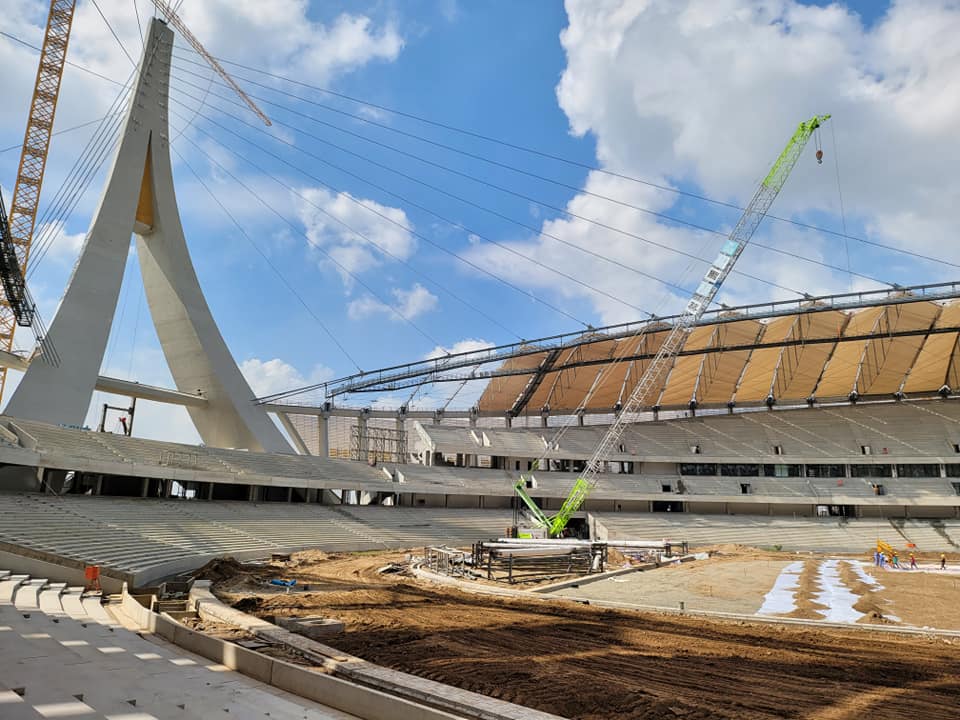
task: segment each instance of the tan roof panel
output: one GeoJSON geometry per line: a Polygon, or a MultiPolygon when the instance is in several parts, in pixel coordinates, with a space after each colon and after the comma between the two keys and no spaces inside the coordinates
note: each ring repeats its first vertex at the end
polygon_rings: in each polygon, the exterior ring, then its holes
{"type": "MultiPolygon", "coordinates": [[[[695,349],[791,341],[788,346],[685,355],[677,359],[662,388],[655,388],[642,404],[685,408],[694,396],[699,404],[720,406],[733,399],[742,404],[761,403],[771,391],[778,402],[800,402],[815,394],[820,399],[847,397],[854,389],[862,395],[892,394],[902,387],[906,393],[935,392],[945,383],[960,390],[960,300],[943,305],[921,300],[915,302],[868,307],[857,311],[821,310],[774,318],[764,323],[753,320],[739,320],[693,328],[685,348],[695,349]],[[957,328],[957,332],[928,335],[923,332],[930,328],[957,328]],[[919,334],[892,338],[889,333],[914,331],[919,334]],[[852,338],[866,335],[876,336],[868,340],[852,338]]],[[[666,329],[623,340],[599,340],[566,350],[556,365],[590,359],[610,359],[612,363],[548,372],[528,404],[530,410],[549,405],[554,413],[577,408],[600,376],[586,409],[593,411],[609,411],[617,401],[627,397],[649,364],[648,360],[613,363],[615,358],[656,352],[666,335],[666,329]]],[[[530,381],[530,375],[492,379],[480,400],[482,410],[508,411],[530,381]]],[[[512,367],[537,367],[546,355],[542,353],[510,361],[512,367]]]]}
{"type": "MultiPolygon", "coordinates": [[[[862,340],[846,341],[840,338],[815,390],[816,396],[821,399],[847,397],[855,388],[860,364],[867,342],[862,340]]],[[[885,308],[881,306],[866,308],[853,313],[850,318],[843,333],[843,337],[858,336],[868,334],[877,330],[881,319],[884,315],[885,308]]]]}
{"type": "MultiPolygon", "coordinates": [[[[484,390],[478,403],[478,408],[482,411],[506,411],[510,409],[531,380],[532,376],[524,374],[498,377],[492,378],[484,390]]],[[[530,355],[511,358],[504,362],[502,367],[506,369],[537,368],[548,354],[544,352],[530,355]]]]}
{"type": "MultiPolygon", "coordinates": [[[[797,402],[805,400],[811,396],[836,345],[830,342],[793,345],[784,347],[775,377],[771,378],[774,396],[778,402],[797,402]]],[[[839,311],[823,311],[796,316],[797,322],[791,329],[789,340],[804,340],[838,338],[842,335],[848,319],[847,315],[839,311]]]]}
{"type": "MultiPolygon", "coordinates": [[[[908,372],[915,361],[926,336],[925,335],[894,337],[885,336],[869,341],[864,354],[857,390],[861,395],[873,395],[892,394],[899,391],[908,372]]],[[[917,330],[930,330],[941,309],[939,305],[929,302],[919,302],[906,305],[888,306],[880,323],[890,332],[899,332],[917,330]]]]}

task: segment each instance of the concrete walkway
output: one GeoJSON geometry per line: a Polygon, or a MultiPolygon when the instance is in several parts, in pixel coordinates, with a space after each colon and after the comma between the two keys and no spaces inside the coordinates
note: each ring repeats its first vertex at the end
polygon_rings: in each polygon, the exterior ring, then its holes
{"type": "Polygon", "coordinates": [[[149,640],[116,624],[103,610],[97,596],[81,597],[82,589],[41,585],[0,571],[0,717],[4,720],[37,720],[45,718],[128,720],[206,720],[213,718],[291,720],[352,720],[356,717],[285,693],[159,641],[149,640]],[[17,601],[23,587],[24,597],[17,601]]]}

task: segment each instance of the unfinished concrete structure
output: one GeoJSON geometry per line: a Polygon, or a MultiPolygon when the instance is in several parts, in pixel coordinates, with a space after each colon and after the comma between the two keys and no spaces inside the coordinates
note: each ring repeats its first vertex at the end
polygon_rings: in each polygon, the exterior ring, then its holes
{"type": "Polygon", "coordinates": [[[59,364],[32,361],[5,411],[14,416],[65,425],[83,425],[97,382],[118,300],[132,233],[136,235],[139,263],[150,311],[163,351],[178,390],[194,397],[192,403],[184,403],[204,442],[208,445],[290,453],[289,446],[264,409],[253,402],[254,396],[233,359],[208,308],[189,255],[177,207],[169,151],[168,88],[174,34],[163,22],[155,18],[150,26],[125,121],[108,180],[62,302],[47,337],[62,359],[59,364]]]}

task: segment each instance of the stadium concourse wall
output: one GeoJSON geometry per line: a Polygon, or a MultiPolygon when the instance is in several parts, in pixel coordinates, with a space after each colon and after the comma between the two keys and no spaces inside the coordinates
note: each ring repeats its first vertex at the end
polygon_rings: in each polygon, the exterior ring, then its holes
{"type": "MultiPolygon", "coordinates": [[[[633,425],[583,510],[598,512],[685,512],[706,514],[814,516],[826,512],[847,517],[951,518],[960,516],[960,402],[948,401],[781,411],[685,419],[633,425]]],[[[295,502],[325,505],[393,505],[405,507],[508,510],[514,503],[513,484],[531,465],[544,445],[543,431],[474,429],[445,426],[423,426],[429,465],[361,462],[313,456],[270,454],[161,442],[0,417],[0,490],[101,495],[167,499],[179,494],[198,500],[229,500],[253,502],[295,502]],[[483,454],[494,467],[477,466],[483,454]]],[[[549,466],[537,471],[528,491],[547,511],[558,510],[603,427],[573,427],[550,453],[549,466]]]]}

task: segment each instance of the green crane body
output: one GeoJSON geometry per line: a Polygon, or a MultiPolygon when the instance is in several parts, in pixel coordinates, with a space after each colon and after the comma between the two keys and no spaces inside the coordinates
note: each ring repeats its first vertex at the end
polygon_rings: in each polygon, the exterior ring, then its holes
{"type": "MultiPolygon", "coordinates": [[[[831,115],[818,115],[800,124],[760,185],[720,252],[686,306],[685,311],[676,322],[614,421],[602,439],[556,515],[548,517],[526,491],[527,478],[523,476],[514,484],[515,492],[530,511],[534,524],[546,530],[550,538],[558,537],[595,487],[609,451],[621,438],[631,417],[641,410],[649,393],[665,379],[674,359],[681,349],[689,332],[705,312],[784,185],[811,136],[831,115]]],[[[535,471],[539,465],[539,459],[534,465],[535,471]]]]}

